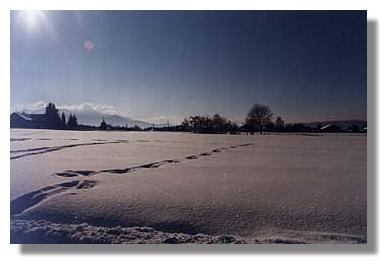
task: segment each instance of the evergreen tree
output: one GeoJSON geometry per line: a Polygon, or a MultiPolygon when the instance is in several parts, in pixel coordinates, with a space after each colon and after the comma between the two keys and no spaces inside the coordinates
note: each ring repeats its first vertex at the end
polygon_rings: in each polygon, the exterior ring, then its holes
{"type": "Polygon", "coordinates": [[[70,129],[71,129],[72,119],[72,114],[70,114],[67,121],[67,128],[70,129]]]}
{"type": "Polygon", "coordinates": [[[64,112],[62,112],[61,121],[61,125],[62,129],[65,129],[67,127],[66,124],[66,118],[64,112]]]}
{"type": "Polygon", "coordinates": [[[275,125],[276,131],[283,131],[284,129],[284,121],[279,115],[276,119],[275,125]]]}
{"type": "Polygon", "coordinates": [[[76,115],[74,113],[74,127],[75,129],[78,125],[78,123],[76,115]]]}
{"type": "Polygon", "coordinates": [[[77,124],[77,119],[75,115],[70,114],[70,115],[67,122],[67,128],[69,129],[73,129],[77,128],[78,122],[77,124]]]}
{"type": "Polygon", "coordinates": [[[45,111],[45,127],[49,129],[60,129],[61,127],[61,120],[59,115],[58,110],[54,104],[52,103],[50,103],[46,106],[45,111]]]}

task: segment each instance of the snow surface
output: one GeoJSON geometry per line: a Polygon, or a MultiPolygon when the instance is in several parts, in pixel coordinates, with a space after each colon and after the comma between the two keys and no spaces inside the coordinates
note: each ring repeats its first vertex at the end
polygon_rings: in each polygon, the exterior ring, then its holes
{"type": "Polygon", "coordinates": [[[13,243],[28,242],[124,243],[366,243],[366,135],[342,134],[311,135],[307,134],[273,134],[261,136],[144,132],[91,132],[11,129],[11,239],[13,243]]]}

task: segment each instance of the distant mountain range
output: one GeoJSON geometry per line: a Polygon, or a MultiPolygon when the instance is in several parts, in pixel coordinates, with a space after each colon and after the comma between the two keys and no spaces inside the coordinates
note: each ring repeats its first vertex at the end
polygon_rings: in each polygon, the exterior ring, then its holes
{"type": "Polygon", "coordinates": [[[67,115],[70,113],[76,114],[77,119],[79,124],[98,126],[103,118],[106,123],[115,126],[123,126],[127,125],[128,127],[132,127],[136,125],[142,128],[150,127],[154,124],[151,123],[133,119],[129,117],[122,116],[113,114],[107,114],[97,111],[77,111],[77,112],[59,109],[60,115],[63,111],[67,115]]]}
{"type": "MultiPolygon", "coordinates": [[[[70,113],[75,114],[77,118],[79,124],[94,126],[99,126],[103,118],[106,123],[115,126],[123,126],[127,125],[128,127],[132,127],[136,125],[142,128],[147,128],[152,126],[154,124],[147,122],[133,119],[129,117],[112,114],[103,113],[92,109],[84,110],[73,111],[66,109],[59,109],[60,117],[62,112],[64,112],[67,119],[70,113]]],[[[44,113],[43,109],[32,110],[24,109],[21,111],[19,111],[19,114],[27,113],[28,114],[37,114],[44,113]]],[[[160,127],[162,124],[155,124],[156,127],[160,127]]]]}

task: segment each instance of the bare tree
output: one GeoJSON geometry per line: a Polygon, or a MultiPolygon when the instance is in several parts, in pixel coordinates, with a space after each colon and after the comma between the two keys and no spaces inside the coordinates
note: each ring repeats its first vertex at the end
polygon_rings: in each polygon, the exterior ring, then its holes
{"type": "Polygon", "coordinates": [[[246,120],[246,124],[251,130],[251,132],[260,132],[261,135],[263,131],[265,127],[265,126],[271,123],[271,118],[273,114],[271,110],[268,106],[259,104],[254,104],[248,113],[246,120]]]}

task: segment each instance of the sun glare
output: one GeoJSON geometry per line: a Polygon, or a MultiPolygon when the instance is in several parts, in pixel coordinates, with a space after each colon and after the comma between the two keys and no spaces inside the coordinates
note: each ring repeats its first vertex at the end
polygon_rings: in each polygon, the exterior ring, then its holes
{"type": "Polygon", "coordinates": [[[29,30],[36,30],[45,23],[45,16],[43,12],[42,11],[34,10],[23,10],[25,11],[20,11],[19,16],[19,18],[22,24],[29,30]]]}

